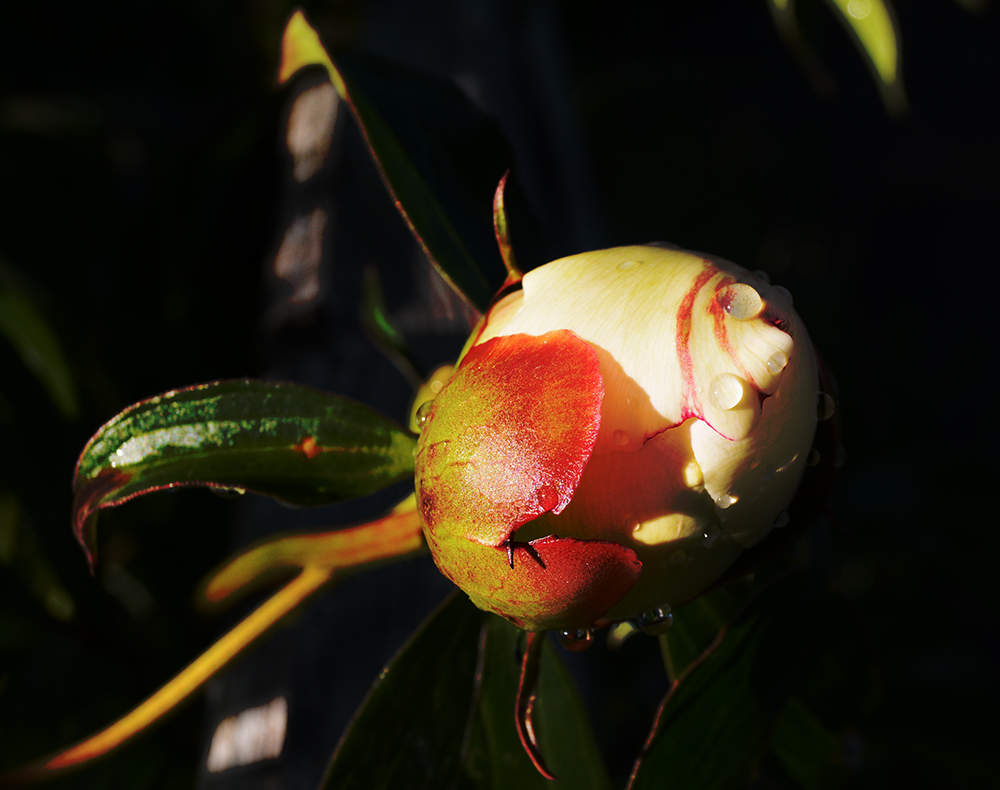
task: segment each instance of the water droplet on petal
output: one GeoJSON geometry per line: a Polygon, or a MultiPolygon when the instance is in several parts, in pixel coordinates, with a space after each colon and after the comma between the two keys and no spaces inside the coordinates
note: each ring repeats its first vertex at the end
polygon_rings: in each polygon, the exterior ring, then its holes
{"type": "Polygon", "coordinates": [[[613,442],[618,446],[626,446],[630,440],[629,434],[625,431],[620,429],[613,432],[613,442]]]}
{"type": "Polygon", "coordinates": [[[670,607],[665,605],[661,607],[657,607],[643,613],[636,622],[638,626],[643,632],[653,636],[659,636],[666,632],[672,624],[673,620],[673,616],[670,607]]]}
{"type": "Polygon", "coordinates": [[[835,402],[832,396],[827,393],[820,393],[818,397],[817,408],[817,419],[822,421],[830,419],[833,415],[835,410],[835,402]]]}
{"type": "Polygon", "coordinates": [[[558,635],[559,643],[566,649],[572,652],[580,652],[590,647],[594,640],[594,632],[590,629],[573,629],[563,631],[558,635]]]}
{"type": "Polygon", "coordinates": [[[821,456],[820,452],[816,448],[812,448],[808,454],[806,462],[807,466],[813,467],[818,466],[821,460],[821,456]]]}
{"type": "Polygon", "coordinates": [[[743,381],[736,375],[729,373],[723,373],[714,378],[710,386],[710,393],[712,401],[717,408],[725,410],[730,410],[736,407],[743,398],[744,392],[743,381]]]}
{"type": "Polygon", "coordinates": [[[715,499],[715,504],[721,509],[727,509],[733,504],[738,501],[738,497],[731,494],[723,494],[715,499]]]}
{"type": "Polygon", "coordinates": [[[766,271],[762,270],[754,270],[753,274],[766,283],[770,284],[770,276],[766,271]]]}
{"type": "Polygon", "coordinates": [[[764,469],[763,474],[763,481],[772,481],[777,473],[777,469],[774,465],[769,465],[764,469]]]}
{"type": "Polygon", "coordinates": [[[789,306],[793,306],[793,298],[791,292],[786,288],[782,286],[774,286],[774,289],[780,297],[781,297],[786,301],[789,306]]]}
{"type": "Polygon", "coordinates": [[[781,511],[775,519],[772,526],[776,529],[784,528],[788,524],[790,519],[789,515],[787,511],[781,511]]]}
{"type": "Polygon", "coordinates": [[[433,406],[433,400],[428,400],[419,406],[415,415],[415,421],[418,431],[422,430],[428,419],[433,406]]]}
{"type": "Polygon", "coordinates": [[[616,268],[620,271],[625,271],[642,265],[642,261],[634,260],[627,260],[618,264],[616,268]]]}
{"type": "Polygon", "coordinates": [[[559,501],[558,492],[553,486],[547,484],[541,486],[537,492],[537,500],[540,508],[545,512],[549,511],[556,507],[559,501]]]}
{"type": "Polygon", "coordinates": [[[788,357],[783,351],[777,351],[767,360],[766,365],[769,372],[775,376],[782,372],[788,363],[788,357]]]}
{"type": "Polygon", "coordinates": [[[717,297],[717,301],[730,317],[742,321],[754,318],[762,312],[764,306],[759,294],[752,286],[742,283],[735,283],[721,290],[717,297]]]}

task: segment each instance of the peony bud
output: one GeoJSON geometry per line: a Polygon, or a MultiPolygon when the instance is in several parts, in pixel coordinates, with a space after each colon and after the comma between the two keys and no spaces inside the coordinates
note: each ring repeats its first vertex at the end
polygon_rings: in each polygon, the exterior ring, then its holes
{"type": "Polygon", "coordinates": [[[438,567],[481,608],[498,613],[526,630],[575,629],[626,619],[697,596],[720,577],[742,552],[780,525],[801,478],[816,426],[817,369],[811,344],[786,292],[728,261],[655,246],[632,246],[582,254],[554,261],[523,276],[522,288],[493,304],[456,369],[430,405],[424,407],[416,463],[416,485],[424,533],[438,567]]]}

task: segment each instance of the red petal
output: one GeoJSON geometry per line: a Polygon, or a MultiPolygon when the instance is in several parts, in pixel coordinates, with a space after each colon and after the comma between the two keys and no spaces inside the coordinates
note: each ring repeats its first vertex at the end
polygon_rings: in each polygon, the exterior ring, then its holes
{"type": "Polygon", "coordinates": [[[506,542],[519,526],[546,511],[561,512],[571,500],[598,434],[603,387],[597,355],[593,348],[570,331],[562,330],[540,336],[518,335],[494,338],[469,350],[457,371],[433,403],[421,440],[416,466],[417,487],[426,529],[433,533],[461,536],[496,547],[506,542]]]}
{"type": "Polygon", "coordinates": [[[632,588],[641,574],[642,564],[632,549],[607,541],[588,541],[550,536],[524,544],[513,544],[513,568],[509,567],[507,548],[486,546],[458,537],[439,541],[429,534],[428,542],[440,570],[467,593],[478,607],[499,614],[525,630],[533,631],[584,628],[594,624],[632,588]]]}

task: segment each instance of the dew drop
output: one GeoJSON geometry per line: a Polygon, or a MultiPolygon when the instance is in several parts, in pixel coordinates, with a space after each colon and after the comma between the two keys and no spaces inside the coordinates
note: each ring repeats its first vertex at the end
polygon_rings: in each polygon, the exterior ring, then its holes
{"type": "Polygon", "coordinates": [[[731,494],[722,494],[715,499],[715,504],[721,509],[726,509],[738,501],[738,497],[731,494]]]}
{"type": "Polygon", "coordinates": [[[820,452],[816,448],[812,448],[809,452],[806,462],[807,466],[813,467],[818,466],[821,460],[821,456],[820,452]]]}
{"type": "Polygon", "coordinates": [[[766,366],[771,375],[776,376],[784,370],[788,363],[788,357],[783,351],[777,351],[766,361],[766,366]]]}
{"type": "Polygon", "coordinates": [[[777,469],[774,465],[770,465],[764,468],[763,475],[763,481],[772,481],[777,473],[777,469]]]}
{"type": "Polygon", "coordinates": [[[541,486],[537,492],[537,499],[539,507],[545,512],[549,511],[556,507],[559,501],[558,492],[553,486],[547,484],[541,486]]]}
{"type": "Polygon", "coordinates": [[[670,607],[665,605],[661,607],[657,607],[643,613],[636,622],[639,628],[645,633],[654,636],[658,636],[664,634],[671,627],[673,620],[673,616],[670,607]]]}
{"type": "Polygon", "coordinates": [[[817,402],[817,419],[821,421],[827,420],[831,418],[835,411],[835,402],[832,396],[825,392],[819,394],[817,402]]]}
{"type": "Polygon", "coordinates": [[[790,519],[789,515],[787,511],[781,511],[775,519],[772,526],[776,529],[784,528],[788,524],[790,519]]]}
{"type": "Polygon", "coordinates": [[[766,271],[762,270],[754,270],[753,274],[765,283],[770,284],[770,276],[766,271]]]}
{"type": "Polygon", "coordinates": [[[593,644],[594,640],[594,634],[592,630],[588,629],[573,629],[560,632],[558,638],[561,645],[567,650],[573,652],[579,652],[585,650],[593,644]]]}
{"type": "Polygon", "coordinates": [[[786,288],[782,286],[774,286],[774,289],[780,297],[781,297],[787,302],[789,306],[793,306],[793,298],[791,292],[786,288]]]}
{"type": "Polygon", "coordinates": [[[760,314],[763,308],[763,302],[758,293],[752,286],[742,283],[736,283],[728,286],[719,292],[716,300],[729,316],[737,320],[743,321],[751,319],[760,314]]]}
{"type": "Polygon", "coordinates": [[[707,548],[711,548],[721,534],[721,530],[717,526],[713,525],[708,528],[705,531],[702,535],[700,542],[703,547],[707,548]]]}
{"type": "Polygon", "coordinates": [[[723,373],[714,378],[710,386],[710,395],[713,403],[718,409],[730,410],[736,407],[743,398],[744,391],[743,382],[739,377],[730,373],[723,373]]]}
{"type": "Polygon", "coordinates": [[[634,260],[627,260],[618,264],[616,268],[620,271],[625,271],[642,265],[642,261],[634,260]]]}
{"type": "Polygon", "coordinates": [[[418,431],[421,431],[429,418],[433,405],[433,400],[428,400],[419,406],[415,415],[415,420],[418,431]]]}
{"type": "Polygon", "coordinates": [[[625,431],[620,429],[614,431],[612,439],[615,445],[622,447],[626,446],[630,440],[629,434],[625,431]]]}

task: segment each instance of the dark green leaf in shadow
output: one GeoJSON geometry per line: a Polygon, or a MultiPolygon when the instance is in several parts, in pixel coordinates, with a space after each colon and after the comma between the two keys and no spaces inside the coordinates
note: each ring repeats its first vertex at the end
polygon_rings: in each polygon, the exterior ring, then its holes
{"type": "Polygon", "coordinates": [[[397,369],[414,390],[418,389],[423,381],[405,338],[389,320],[377,269],[373,266],[367,266],[364,271],[361,300],[359,310],[362,327],[371,341],[397,369]]]}
{"type": "MultiPolygon", "coordinates": [[[[281,79],[286,80],[299,69],[311,65],[324,65],[340,95],[348,102],[362,130],[373,157],[401,213],[429,257],[455,289],[474,307],[483,312],[507,276],[494,237],[492,215],[494,189],[512,162],[513,156],[495,122],[480,111],[455,85],[369,55],[353,54],[332,62],[301,12],[295,13],[285,31],[281,79]]],[[[514,183],[508,188],[508,201],[516,227],[519,255],[527,270],[544,262],[546,256],[525,201],[514,183]]]]}
{"type": "Polygon", "coordinates": [[[410,433],[386,417],[358,402],[297,384],[236,379],[175,390],[133,405],[102,426],[86,445],[76,467],[73,528],[92,562],[95,548],[96,510],[120,504],[144,493],[182,486],[197,486],[260,493],[292,505],[317,505],[371,494],[412,474],[415,441],[410,433]]]}
{"type": "MultiPolygon", "coordinates": [[[[392,660],[361,707],[336,751],[322,787],[330,789],[489,788],[493,790],[551,788],[553,784],[538,774],[517,737],[514,714],[524,634],[506,621],[478,610],[459,592],[437,611],[392,660]]],[[[608,784],[583,707],[567,671],[550,645],[544,647],[536,718],[545,755],[567,788],[607,788],[608,784]]]]}
{"type": "Polygon", "coordinates": [[[524,634],[511,624],[495,616],[488,616],[489,632],[479,713],[466,758],[467,787],[488,788],[492,790],[565,787],[578,789],[611,787],[584,707],[570,675],[545,635],[538,635],[546,640],[542,653],[536,710],[533,716],[541,749],[548,766],[559,781],[553,784],[538,773],[521,745],[515,725],[515,704],[521,667],[519,652],[524,648],[524,634]]]}
{"type": "Polygon", "coordinates": [[[705,790],[742,787],[767,743],[775,722],[799,674],[817,628],[812,607],[817,594],[817,575],[808,571],[795,571],[769,582],[719,634],[713,646],[687,668],[664,700],[651,736],[633,772],[630,790],[662,787],[666,776],[675,787],[694,787],[705,790]]]}
{"type": "Polygon", "coordinates": [[[38,379],[45,388],[61,416],[67,419],[74,419],[78,411],[77,396],[71,375],[55,334],[34,302],[0,263],[0,333],[15,350],[25,365],[38,379]]]}
{"type": "Polygon", "coordinates": [[[484,615],[457,591],[408,641],[383,672],[357,713],[336,751],[321,787],[333,790],[403,790],[407,788],[445,788],[453,786],[459,773],[462,744],[467,739],[477,695],[477,658],[484,615]]]}
{"type": "Polygon", "coordinates": [[[873,658],[855,616],[846,603],[831,592],[826,592],[816,606],[816,616],[822,624],[818,647],[779,718],[772,738],[771,749],[787,775],[801,787],[814,790],[843,786],[850,780],[849,769],[857,767],[857,727],[874,712],[878,702],[878,692],[873,658]]]}

